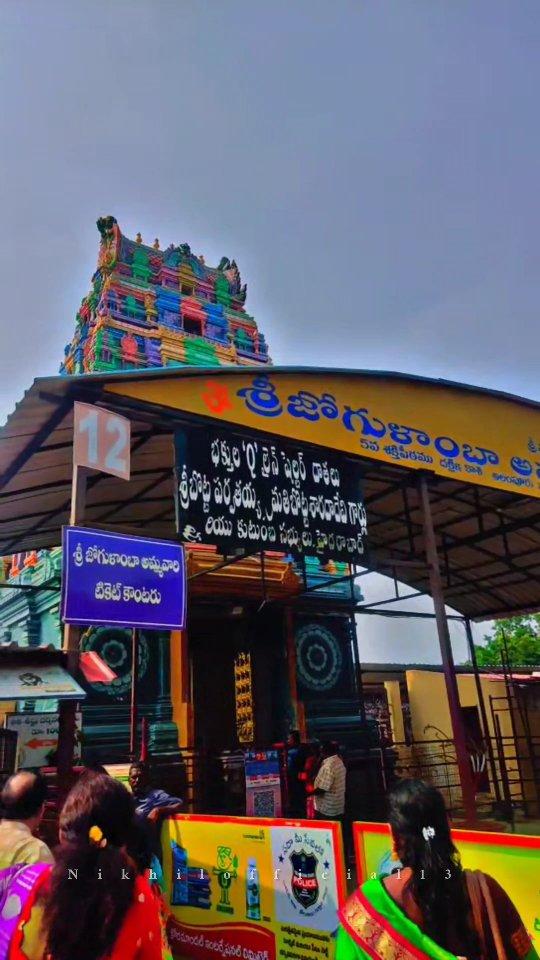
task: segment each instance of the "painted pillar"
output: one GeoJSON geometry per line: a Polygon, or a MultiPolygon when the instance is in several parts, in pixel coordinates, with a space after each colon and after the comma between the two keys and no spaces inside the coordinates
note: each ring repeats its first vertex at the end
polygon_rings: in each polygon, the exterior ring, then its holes
{"type": "Polygon", "coordinates": [[[194,740],[193,705],[192,701],[188,638],[187,630],[182,631],[172,631],[170,635],[170,658],[171,696],[173,712],[173,720],[177,726],[179,734],[179,748],[193,748],[194,740]]]}
{"type": "Polygon", "coordinates": [[[298,700],[296,665],[296,653],[293,609],[289,606],[285,606],[285,623],[286,649],[288,673],[290,698],[296,729],[300,732],[301,739],[305,741],[307,734],[304,707],[303,703],[298,700]]]}

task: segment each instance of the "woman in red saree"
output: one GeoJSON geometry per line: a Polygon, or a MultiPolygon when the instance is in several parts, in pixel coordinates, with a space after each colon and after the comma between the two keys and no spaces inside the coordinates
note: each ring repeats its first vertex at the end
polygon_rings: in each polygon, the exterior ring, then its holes
{"type": "Polygon", "coordinates": [[[367,957],[387,960],[455,960],[460,957],[469,960],[530,960],[537,957],[529,936],[510,898],[494,879],[478,872],[462,871],[457,851],[452,841],[443,798],[436,789],[420,781],[401,781],[389,797],[389,817],[394,843],[394,858],[402,864],[394,875],[368,880],[347,902],[340,912],[341,925],[338,934],[336,960],[362,960],[367,957]]]}
{"type": "Polygon", "coordinates": [[[133,820],[133,801],[124,786],[105,774],[98,774],[88,778],[81,778],[69,794],[60,817],[60,846],[56,852],[56,864],[40,871],[24,904],[8,949],[9,960],[120,960],[162,960],[167,956],[158,901],[149,883],[126,852],[133,820]]]}

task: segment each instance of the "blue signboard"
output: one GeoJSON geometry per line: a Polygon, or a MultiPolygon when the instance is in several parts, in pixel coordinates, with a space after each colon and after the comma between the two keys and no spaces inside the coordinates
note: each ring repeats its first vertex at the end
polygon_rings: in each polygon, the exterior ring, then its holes
{"type": "Polygon", "coordinates": [[[157,630],[176,630],[185,627],[186,597],[185,557],[182,546],[173,542],[128,536],[76,527],[64,527],[62,540],[63,552],[62,597],[61,609],[63,623],[86,625],[109,625],[157,630]]]}

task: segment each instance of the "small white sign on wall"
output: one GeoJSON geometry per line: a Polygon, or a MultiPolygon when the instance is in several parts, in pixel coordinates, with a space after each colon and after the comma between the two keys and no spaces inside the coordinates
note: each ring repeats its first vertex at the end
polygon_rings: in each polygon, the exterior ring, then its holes
{"type": "MultiPolygon", "coordinates": [[[[59,713],[45,713],[27,714],[21,713],[6,715],[6,727],[17,732],[18,737],[17,748],[17,769],[24,769],[37,768],[50,765],[50,755],[58,749],[59,721],[59,713]]],[[[82,714],[79,710],[76,714],[76,741],[74,749],[74,761],[80,760],[81,751],[82,714]]]]}

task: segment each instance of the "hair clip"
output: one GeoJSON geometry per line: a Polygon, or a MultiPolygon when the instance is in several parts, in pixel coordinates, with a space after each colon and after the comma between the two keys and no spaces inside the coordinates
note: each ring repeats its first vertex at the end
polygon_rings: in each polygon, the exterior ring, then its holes
{"type": "Polygon", "coordinates": [[[93,825],[89,830],[88,835],[90,842],[98,847],[103,848],[107,846],[107,840],[99,826],[93,825]]]}
{"type": "Polygon", "coordinates": [[[431,826],[427,826],[422,829],[422,834],[425,841],[428,842],[435,837],[435,829],[431,826]]]}

